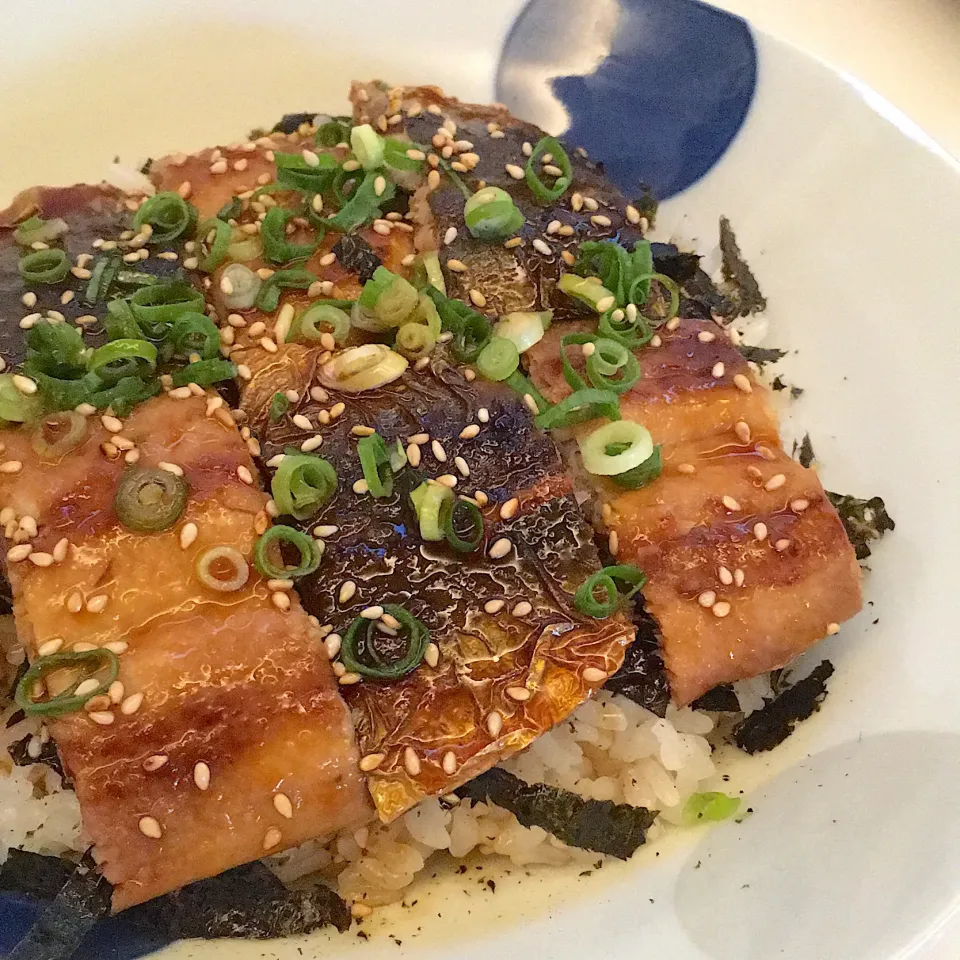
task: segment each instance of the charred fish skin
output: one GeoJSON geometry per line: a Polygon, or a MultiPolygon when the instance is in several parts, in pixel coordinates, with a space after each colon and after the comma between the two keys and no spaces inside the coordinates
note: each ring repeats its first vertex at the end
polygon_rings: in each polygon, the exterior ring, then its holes
{"type": "Polygon", "coordinates": [[[342,402],[346,410],[324,429],[321,453],[338,471],[338,493],[317,515],[302,523],[285,516],[279,520],[325,537],[321,569],[297,582],[304,608],[341,636],[361,613],[388,603],[401,605],[426,625],[437,651],[406,678],[389,684],[366,680],[341,687],[353,713],[361,755],[379,759],[367,780],[381,819],[391,821],[425,797],[446,793],[516,751],[567,715],[619,667],[634,630],[623,617],[594,621],[574,609],[573,592],[599,565],[591,529],[582,516],[553,441],[535,427],[523,400],[501,385],[466,381],[458,370],[438,356],[427,370],[413,371],[386,387],[354,395],[332,391],[322,405],[306,395],[279,423],[251,412],[266,460],[294,446],[302,435],[291,418],[300,414],[317,423],[320,410],[342,402]],[[474,554],[458,554],[445,545],[422,541],[409,494],[423,479],[454,478],[455,492],[480,504],[485,522],[484,541],[474,554]],[[418,466],[401,469],[389,497],[377,498],[353,490],[363,476],[356,450],[356,426],[377,430],[389,449],[412,443],[420,452],[418,466]],[[459,461],[469,469],[465,477],[454,464],[459,461]]]}
{"type": "Polygon", "coordinates": [[[266,580],[250,569],[246,582],[229,592],[214,591],[197,578],[197,563],[210,548],[230,546],[251,562],[254,542],[268,522],[249,451],[232,421],[225,424],[206,394],[179,399],[163,396],[144,402],[116,426],[110,417],[90,417],[81,445],[50,463],[32,449],[30,428],[6,428],[1,434],[8,453],[22,465],[17,474],[0,474],[0,500],[20,518],[30,516],[37,526],[26,557],[7,552],[7,571],[13,585],[18,632],[32,660],[53,650],[107,650],[118,659],[117,687],[81,709],[48,719],[51,731],[80,802],[83,821],[104,876],[114,885],[113,904],[117,911],[226,869],[369,818],[372,811],[361,776],[350,717],[320,646],[320,634],[294,598],[278,607],[266,580]],[[157,533],[138,533],[119,522],[114,498],[128,465],[101,452],[104,443],[125,437],[140,454],[136,466],[179,472],[190,491],[183,514],[172,527],[157,533]]]}
{"type": "Polygon", "coordinates": [[[515,118],[504,107],[463,103],[444,95],[437,87],[388,88],[376,83],[354,83],[351,90],[355,122],[388,127],[391,136],[404,134],[426,151],[431,165],[438,173],[435,187],[429,182],[416,191],[410,205],[411,218],[418,228],[415,239],[418,250],[438,250],[449,294],[492,316],[521,311],[553,309],[558,320],[584,316],[584,307],[556,289],[556,284],[582,240],[614,239],[630,248],[642,235],[643,219],[638,209],[603,176],[602,165],[591,161],[584,152],[568,145],[567,153],[572,167],[572,185],[560,200],[540,204],[524,179],[524,168],[533,149],[544,134],[538,127],[515,118]],[[524,226],[504,244],[474,241],[464,221],[464,197],[458,182],[474,193],[481,184],[506,190],[524,215],[524,226]]]}

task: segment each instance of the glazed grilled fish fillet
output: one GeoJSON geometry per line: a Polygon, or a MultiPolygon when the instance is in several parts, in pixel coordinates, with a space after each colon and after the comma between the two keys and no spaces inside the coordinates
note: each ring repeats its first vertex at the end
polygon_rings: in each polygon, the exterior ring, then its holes
{"type": "Polygon", "coordinates": [[[37,529],[29,558],[7,552],[18,633],[31,658],[62,641],[62,651],[118,644],[121,687],[95,711],[72,713],[51,721],[50,728],[80,802],[84,827],[104,873],[114,886],[114,907],[118,910],[280,849],[369,818],[371,807],[360,775],[351,720],[325,657],[318,656],[318,632],[291,593],[289,610],[278,609],[264,580],[251,567],[249,583],[236,593],[219,593],[198,582],[196,560],[209,547],[228,545],[250,558],[255,540],[267,523],[264,493],[247,481],[256,470],[234,424],[211,395],[186,399],[156,398],[137,407],[116,433],[91,416],[83,444],[54,463],[35,454],[27,429],[2,430],[3,462],[23,464],[18,472],[0,472],[0,502],[13,518],[6,527],[8,551],[21,545],[17,534],[32,517],[37,529]],[[138,467],[169,463],[181,468],[191,491],[185,512],[173,529],[140,535],[120,525],[113,508],[115,490],[126,467],[123,456],[104,455],[102,444],[127,439],[139,453],[138,467]],[[188,523],[197,526],[193,544],[181,539],[188,523]]]}
{"type": "MultiPolygon", "coordinates": [[[[757,382],[744,358],[721,329],[711,321],[684,320],[659,332],[659,344],[636,351],[644,376],[620,399],[623,418],[644,424],[662,449],[663,473],[657,481],[638,490],[622,490],[608,480],[599,485],[603,522],[616,546],[616,560],[641,566],[648,576],[643,596],[662,633],[662,651],[674,700],[683,706],[717,685],[755,676],[786,664],[861,609],[860,568],[836,511],[827,499],[817,474],[784,454],[767,388],[757,382]]],[[[560,337],[578,325],[555,327],[528,354],[531,376],[550,401],[570,394],[561,369],[560,337]]],[[[583,369],[582,352],[570,349],[571,362],[583,369]]]]}

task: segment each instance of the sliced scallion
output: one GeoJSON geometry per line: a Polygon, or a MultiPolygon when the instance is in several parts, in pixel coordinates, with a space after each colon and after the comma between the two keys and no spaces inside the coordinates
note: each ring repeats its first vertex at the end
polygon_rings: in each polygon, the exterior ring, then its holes
{"type": "Polygon", "coordinates": [[[77,448],[87,436],[87,418],[73,410],[54,413],[43,417],[34,430],[31,442],[33,449],[41,458],[50,460],[57,459],[77,448]]]}
{"type": "Polygon", "coordinates": [[[62,652],[38,658],[32,663],[18,683],[15,694],[15,701],[22,711],[29,716],[57,717],[82,710],[89,700],[106,692],[119,675],[119,665],[117,654],[100,646],[94,650],[62,652]],[[39,701],[34,699],[35,689],[51,672],[66,669],[78,669],[82,672],[60,693],[46,700],[39,701]],[[99,683],[87,693],[77,696],[75,691],[87,680],[96,677],[99,683]]]}
{"type": "Polygon", "coordinates": [[[274,395],[271,401],[269,409],[269,418],[271,422],[276,422],[282,419],[290,407],[290,399],[283,393],[278,391],[274,395]]]}
{"type": "MultiPolygon", "coordinates": [[[[662,474],[662,466],[661,447],[657,445],[650,456],[636,467],[619,474],[610,477],[620,487],[626,489],[639,489],[655,481],[662,474]]],[[[606,451],[610,454],[615,451],[617,447],[608,447],[606,451]]]]}
{"type": "Polygon", "coordinates": [[[584,278],[571,273],[562,275],[557,284],[558,289],[588,305],[594,310],[598,310],[598,306],[606,301],[615,302],[615,295],[594,278],[584,278]]]}
{"type": "Polygon", "coordinates": [[[373,312],[384,328],[397,327],[407,319],[417,306],[419,298],[419,294],[415,287],[402,277],[381,266],[376,269],[373,276],[364,286],[358,302],[361,307],[373,312]]]}
{"type": "Polygon", "coordinates": [[[296,318],[293,335],[293,339],[310,342],[319,340],[324,333],[330,333],[337,345],[341,345],[346,342],[351,328],[350,319],[347,313],[335,306],[325,303],[318,303],[311,306],[296,318]]]}
{"type": "Polygon", "coordinates": [[[263,282],[255,272],[241,263],[232,263],[223,270],[220,287],[224,306],[231,311],[250,309],[254,304],[263,282]],[[222,292],[225,286],[232,291],[228,294],[222,292]],[[223,283],[226,278],[227,284],[223,283]]]}
{"type": "Polygon", "coordinates": [[[504,315],[495,326],[493,332],[494,336],[509,339],[515,344],[519,353],[523,353],[541,340],[552,318],[552,310],[538,312],[514,312],[504,315]]]}
{"type": "Polygon", "coordinates": [[[645,584],[646,575],[634,565],[616,565],[606,567],[594,573],[577,589],[574,599],[574,604],[579,611],[596,619],[601,619],[611,616],[617,609],[620,599],[629,599],[645,584]],[[630,589],[623,593],[618,590],[617,581],[625,583],[630,589]],[[602,592],[602,599],[597,596],[597,591],[602,592]]]}
{"type": "Polygon", "coordinates": [[[424,541],[437,542],[444,540],[445,536],[442,518],[442,512],[445,505],[454,499],[453,491],[444,485],[434,482],[424,482],[410,493],[410,498],[418,517],[420,536],[424,541]]]}
{"type": "Polygon", "coordinates": [[[255,306],[264,312],[271,313],[278,307],[281,289],[307,289],[319,279],[314,273],[302,268],[291,268],[274,272],[267,280],[263,282],[255,299],[255,306]]]}
{"type": "Polygon", "coordinates": [[[401,606],[392,604],[383,604],[384,612],[394,618],[400,625],[396,635],[388,634],[376,629],[376,624],[371,620],[361,617],[356,618],[343,636],[339,660],[348,671],[372,680],[387,682],[399,680],[417,668],[423,659],[430,636],[425,625],[401,606]]]}
{"type": "Polygon", "coordinates": [[[116,339],[95,350],[88,359],[88,369],[108,385],[116,384],[120,379],[130,376],[148,377],[156,368],[158,350],[152,343],[143,339],[116,339]]]}
{"type": "Polygon", "coordinates": [[[393,472],[389,453],[382,437],[376,432],[368,436],[361,438],[357,445],[357,450],[363,472],[370,494],[376,498],[389,497],[393,491],[393,472]]]}
{"type": "Polygon", "coordinates": [[[301,154],[287,154],[276,151],[274,161],[277,168],[277,183],[281,188],[295,190],[310,194],[326,192],[340,166],[333,156],[324,153],[316,154],[316,164],[308,163],[301,154]]]}
{"type": "Polygon", "coordinates": [[[618,420],[599,427],[587,436],[577,439],[585,469],[592,474],[602,476],[614,476],[622,474],[640,465],[653,454],[654,447],[650,432],[640,424],[630,421],[618,420]],[[607,448],[612,448],[617,451],[611,455],[607,448]]]}
{"type": "Polygon", "coordinates": [[[619,421],[621,417],[617,395],[613,391],[592,389],[582,389],[576,391],[537,416],[535,420],[536,425],[543,429],[567,428],[584,422],[602,417],[614,421],[619,421]]]}
{"type": "Polygon", "coordinates": [[[321,554],[315,541],[305,534],[291,527],[283,525],[273,525],[258,540],[254,549],[254,563],[258,571],[267,579],[294,579],[313,573],[320,566],[321,554]],[[284,546],[295,549],[298,553],[297,563],[291,566],[286,561],[283,552],[284,546]]]}
{"type": "Polygon", "coordinates": [[[118,274],[122,264],[121,258],[117,256],[102,256],[95,261],[84,294],[84,302],[88,305],[92,305],[106,298],[109,294],[110,288],[118,274]]]}
{"type": "Polygon", "coordinates": [[[27,396],[17,389],[13,381],[13,374],[4,373],[0,375],[0,420],[12,422],[27,422],[39,415],[42,407],[42,401],[38,395],[27,396]]]}
{"type": "Polygon", "coordinates": [[[382,205],[392,200],[396,193],[396,186],[387,179],[381,192],[377,194],[377,182],[380,176],[373,172],[368,172],[336,215],[324,221],[329,228],[348,233],[369,222],[380,217],[382,213],[382,205]]]}
{"type": "Polygon", "coordinates": [[[249,578],[249,566],[244,556],[235,548],[225,545],[209,548],[197,558],[196,565],[197,578],[206,586],[218,592],[234,592],[245,586],[249,578]]]}
{"type": "Polygon", "coordinates": [[[475,360],[477,369],[485,378],[495,381],[505,380],[519,368],[519,354],[516,344],[511,340],[496,335],[486,343],[475,360]]]}
{"type": "Polygon", "coordinates": [[[114,498],[114,509],[119,520],[126,528],[139,532],[159,532],[170,528],[179,518],[185,509],[189,488],[185,479],[168,471],[151,467],[132,467],[124,472],[114,498]]]}
{"type": "Polygon", "coordinates": [[[55,284],[60,282],[69,274],[70,265],[69,260],[65,252],[60,249],[37,250],[25,255],[19,260],[19,271],[24,281],[30,284],[55,284]]]}
{"type": "Polygon", "coordinates": [[[190,383],[195,383],[201,386],[210,386],[215,383],[226,380],[231,380],[237,376],[237,368],[235,364],[227,360],[215,357],[191,363],[172,374],[172,382],[175,387],[184,386],[190,383]]]}
{"type": "Polygon", "coordinates": [[[277,469],[271,482],[271,493],[281,515],[290,515],[301,521],[313,517],[335,493],[337,488],[337,475],[332,465],[322,458],[308,454],[287,454],[277,469]]]}
{"type": "Polygon", "coordinates": [[[317,246],[317,242],[302,244],[293,244],[288,241],[286,230],[288,224],[296,216],[296,212],[278,206],[270,208],[262,222],[260,234],[266,258],[273,263],[282,264],[309,259],[317,246]]]}
{"type": "Polygon", "coordinates": [[[483,539],[484,531],[483,517],[478,507],[471,501],[460,499],[455,499],[447,502],[441,513],[441,520],[445,537],[452,548],[459,552],[467,553],[475,551],[483,539]]]}
{"type": "Polygon", "coordinates": [[[350,133],[350,144],[356,158],[360,163],[364,170],[370,171],[382,166],[384,161],[384,141],[369,124],[361,124],[353,127],[350,133]]]}
{"type": "Polygon", "coordinates": [[[197,235],[200,253],[199,264],[199,269],[208,273],[213,271],[227,256],[232,234],[232,229],[228,223],[218,218],[210,218],[202,223],[197,230],[197,235]]]}
{"type": "Polygon", "coordinates": [[[18,225],[13,234],[14,242],[21,246],[29,247],[36,242],[51,243],[68,232],[68,224],[60,218],[45,220],[35,214],[18,225]]]}
{"type": "Polygon", "coordinates": [[[557,139],[548,136],[540,139],[533,149],[525,168],[525,176],[527,184],[538,200],[544,203],[556,201],[569,187],[572,181],[572,167],[566,151],[557,139]],[[553,186],[547,186],[541,179],[536,164],[545,153],[552,153],[553,163],[562,173],[554,179],[553,186]]]}
{"type": "Polygon", "coordinates": [[[195,354],[206,360],[219,356],[220,337],[218,328],[209,317],[201,313],[189,311],[180,315],[174,323],[169,338],[175,355],[186,359],[195,354]]]}
{"type": "Polygon", "coordinates": [[[185,312],[204,312],[204,294],[180,280],[142,288],[130,296],[131,309],[146,336],[152,340],[163,339],[176,319],[185,312]]]}
{"type": "Polygon", "coordinates": [[[507,192],[497,187],[484,187],[467,200],[464,210],[465,222],[472,236],[477,239],[485,241],[501,241],[515,233],[523,226],[525,221],[523,215],[507,192]]]}
{"type": "Polygon", "coordinates": [[[168,243],[185,235],[191,235],[197,222],[197,209],[181,197],[175,192],[165,191],[148,198],[138,209],[134,218],[134,227],[138,230],[146,223],[152,227],[151,243],[168,243]]]}

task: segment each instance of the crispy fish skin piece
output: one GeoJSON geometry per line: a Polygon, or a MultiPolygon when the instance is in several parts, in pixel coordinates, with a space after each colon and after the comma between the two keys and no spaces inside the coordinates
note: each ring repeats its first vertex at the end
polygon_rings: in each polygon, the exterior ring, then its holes
{"type": "MultiPolygon", "coordinates": [[[[405,136],[451,166],[455,176],[473,193],[482,185],[498,187],[509,193],[525,217],[525,225],[506,244],[475,241],[470,235],[464,220],[464,195],[451,177],[441,172],[438,185],[423,184],[410,201],[410,215],[417,228],[415,240],[418,251],[438,250],[449,295],[470,302],[472,289],[486,300],[477,308],[491,317],[517,311],[553,309],[557,320],[583,316],[584,307],[555,289],[564,267],[564,255],[571,256],[583,240],[617,239],[630,247],[641,235],[639,213],[603,175],[601,167],[568,144],[567,152],[572,168],[572,184],[558,200],[540,204],[524,179],[514,176],[527,165],[527,153],[545,134],[536,126],[513,117],[504,106],[463,103],[432,86],[389,88],[379,83],[354,83],[350,89],[355,123],[368,122],[389,136],[405,136]],[[451,270],[449,260],[461,263],[451,270]]],[[[554,177],[540,175],[551,184],[554,177]]]]}
{"type": "Polygon", "coordinates": [[[321,647],[319,635],[292,593],[286,613],[274,602],[265,580],[251,567],[248,584],[231,594],[202,586],[195,573],[196,560],[211,546],[231,545],[249,560],[259,531],[266,527],[265,495],[243,475],[255,469],[238,431],[215,408],[207,415],[208,395],[186,399],[156,398],[137,407],[115,434],[93,416],[83,443],[56,463],[39,458],[25,429],[4,429],[5,459],[23,463],[20,473],[0,475],[0,503],[37,522],[33,550],[53,557],[63,537],[70,543],[64,560],[46,566],[8,561],[18,632],[32,659],[51,639],[65,638],[64,651],[80,644],[126,643],[120,659],[121,703],[101,702],[99,714],[82,711],[48,721],[67,771],[75,783],[84,823],[105,876],[115,885],[113,908],[119,910],[272,852],[368,819],[372,811],[361,776],[351,721],[321,647]],[[133,442],[141,453],[137,467],[174,464],[182,469],[191,490],[185,513],[171,529],[142,535],[121,526],[112,502],[125,463],[102,454],[101,445],[120,436],[133,442]],[[152,817],[163,833],[158,839],[144,834],[142,818],[152,817]],[[188,523],[197,525],[196,541],[184,547],[180,538],[188,523]]]}
{"type": "MultiPolygon", "coordinates": [[[[580,614],[572,604],[576,588],[599,567],[592,531],[579,509],[551,438],[537,430],[520,398],[500,385],[468,381],[442,358],[435,358],[428,369],[412,370],[385,387],[358,394],[329,392],[321,403],[304,390],[282,419],[271,421],[262,402],[289,381],[275,381],[276,367],[260,367],[242,395],[266,461],[317,433],[324,438],[320,454],[337,469],[338,493],[309,521],[281,520],[325,537],[324,559],[318,572],[297,581],[303,607],[342,635],[364,608],[387,603],[400,604],[425,623],[437,652],[409,676],[392,684],[365,680],[341,688],[353,712],[361,754],[376,766],[367,781],[381,820],[391,821],[427,797],[444,794],[511,755],[568,715],[618,669],[635,628],[619,614],[601,622],[580,614]],[[457,493],[486,493],[484,542],[474,554],[457,554],[443,544],[422,543],[408,493],[421,480],[408,470],[396,476],[393,496],[379,499],[352,491],[362,475],[353,427],[375,428],[390,447],[426,432],[432,440],[419,446],[421,477],[457,476],[457,493]],[[488,553],[502,537],[510,543],[507,556],[491,558],[488,553]],[[479,429],[475,437],[459,435],[471,424],[479,429]],[[294,422],[293,417],[309,419],[311,432],[294,422]],[[457,456],[469,467],[467,477],[455,465],[457,456]]],[[[299,379],[309,385],[309,369],[299,379]]]]}
{"type": "MultiPolygon", "coordinates": [[[[621,399],[623,418],[642,423],[662,447],[663,473],[658,480],[638,490],[623,490],[611,481],[597,480],[606,527],[616,534],[617,561],[635,563],[649,576],[643,592],[647,608],[660,625],[664,657],[674,700],[684,706],[716,685],[755,676],[782,667],[861,609],[860,569],[837,513],[827,499],[816,473],[791,460],[783,451],[767,389],[756,381],[743,357],[715,323],[683,319],[674,330],[660,329],[661,345],[636,350],[643,376],[621,399]]],[[[570,393],[562,374],[559,339],[577,325],[555,326],[527,355],[533,380],[552,402],[570,393]]],[[[569,348],[571,363],[584,369],[581,351],[569,348]]]]}

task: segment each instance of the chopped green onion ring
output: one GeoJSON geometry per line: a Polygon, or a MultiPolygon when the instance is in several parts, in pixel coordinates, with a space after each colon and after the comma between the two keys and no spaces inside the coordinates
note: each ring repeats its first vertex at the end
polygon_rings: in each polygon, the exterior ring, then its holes
{"type": "Polygon", "coordinates": [[[482,541],[484,534],[484,524],[481,512],[473,502],[461,499],[448,500],[441,512],[441,520],[445,537],[452,548],[459,552],[467,553],[475,551],[482,541]],[[461,536],[457,528],[463,529],[464,521],[470,526],[467,536],[461,536]]]}
{"type": "Polygon", "coordinates": [[[309,259],[317,247],[317,242],[305,244],[292,244],[287,239],[286,229],[289,222],[297,215],[294,211],[275,206],[270,209],[262,222],[260,234],[266,258],[272,263],[282,264],[309,259]]]}
{"type": "Polygon", "coordinates": [[[69,227],[66,222],[60,218],[53,218],[47,221],[36,215],[33,215],[18,225],[13,234],[14,240],[19,246],[29,247],[36,242],[50,243],[69,231],[69,227]]]}
{"type": "Polygon", "coordinates": [[[41,410],[41,401],[38,395],[27,396],[17,389],[13,381],[13,373],[2,373],[0,377],[0,420],[12,422],[27,422],[39,415],[41,410]]]}
{"type": "Polygon", "coordinates": [[[276,309],[279,303],[280,293],[282,288],[297,289],[307,289],[320,278],[304,268],[291,268],[276,272],[263,282],[255,299],[255,306],[264,312],[271,313],[276,309]]]}
{"type": "Polygon", "coordinates": [[[196,561],[197,578],[206,586],[218,592],[234,592],[245,586],[249,578],[249,566],[244,555],[231,546],[223,545],[207,549],[196,561]]]}
{"type": "Polygon", "coordinates": [[[579,611],[596,619],[602,619],[610,616],[616,611],[620,599],[630,599],[646,582],[646,575],[634,565],[616,565],[606,567],[594,573],[577,589],[574,599],[574,604],[579,611]],[[621,595],[616,584],[618,580],[627,584],[631,588],[621,595]],[[605,599],[597,600],[597,591],[602,591],[605,599]]]}
{"type": "Polygon", "coordinates": [[[253,307],[262,286],[263,282],[257,274],[243,263],[231,263],[222,272],[220,286],[224,305],[229,311],[244,310],[253,307]],[[232,291],[228,294],[222,292],[226,287],[232,291]]]}
{"type": "Polygon", "coordinates": [[[310,454],[286,454],[271,480],[271,493],[281,515],[290,515],[301,521],[311,518],[326,504],[337,490],[337,475],[332,465],[324,459],[310,454]]]}
{"type": "Polygon", "coordinates": [[[57,459],[77,448],[87,436],[87,418],[72,410],[50,414],[42,418],[35,428],[31,442],[34,451],[43,459],[57,459]]]}
{"type": "Polygon", "coordinates": [[[363,472],[370,494],[376,498],[389,497],[393,491],[393,472],[390,460],[390,456],[383,438],[376,432],[368,436],[361,438],[357,445],[357,450],[363,472]]]}
{"type": "Polygon", "coordinates": [[[547,136],[538,141],[525,167],[525,180],[539,202],[554,202],[567,190],[572,181],[572,167],[566,151],[556,138],[547,136]],[[552,187],[548,187],[540,178],[535,164],[544,153],[553,154],[553,164],[561,170],[561,175],[556,178],[552,187]]]}
{"type": "Polygon", "coordinates": [[[152,343],[143,339],[115,339],[95,350],[88,359],[88,370],[98,376],[108,385],[113,385],[126,376],[149,376],[156,369],[158,350],[152,343]]]}
{"type": "Polygon", "coordinates": [[[316,303],[299,315],[295,322],[293,339],[301,340],[309,342],[319,340],[325,332],[330,333],[338,346],[346,342],[351,329],[350,318],[342,309],[327,303],[316,303]]]}
{"type": "Polygon", "coordinates": [[[680,303],[680,290],[678,285],[671,277],[658,273],[651,273],[634,277],[628,296],[631,302],[641,304],[646,303],[649,297],[650,281],[655,280],[669,292],[670,300],[667,315],[658,319],[662,322],[667,321],[678,315],[680,303]],[[647,284],[647,296],[640,300],[635,298],[640,296],[642,291],[639,286],[645,283],[647,284]]]}
{"type": "Polygon", "coordinates": [[[611,300],[615,302],[615,294],[601,284],[597,278],[584,278],[572,273],[565,273],[560,278],[557,284],[557,288],[572,297],[579,300],[595,310],[605,301],[611,300]]]}
{"type": "Polygon", "coordinates": [[[36,658],[18,683],[15,694],[15,701],[22,711],[29,716],[57,717],[80,711],[91,698],[105,694],[119,674],[119,662],[116,654],[100,646],[93,650],[82,652],[77,651],[63,652],[36,658]],[[81,675],[63,691],[48,700],[38,701],[33,699],[35,687],[53,670],[87,668],[85,675],[81,675]],[[82,683],[104,670],[105,674],[94,689],[78,697],[76,691],[82,683]]]}
{"type": "Polygon", "coordinates": [[[202,359],[211,359],[219,356],[220,336],[217,326],[206,314],[190,311],[182,314],[174,322],[169,338],[174,350],[174,355],[186,358],[198,353],[202,359]]]}
{"type": "Polygon", "coordinates": [[[603,417],[613,421],[619,421],[621,416],[617,394],[608,390],[580,389],[535,417],[535,424],[542,429],[567,428],[591,420],[603,417]]]}
{"type": "Polygon", "coordinates": [[[208,386],[221,381],[234,379],[237,375],[237,368],[235,364],[222,358],[210,358],[191,363],[172,374],[172,382],[175,387],[185,386],[190,383],[195,383],[201,386],[208,386]]]}
{"type": "Polygon", "coordinates": [[[209,273],[218,267],[227,256],[231,241],[232,229],[228,223],[218,218],[210,218],[200,225],[197,231],[199,250],[201,254],[198,265],[200,270],[209,273]],[[208,239],[213,234],[212,241],[208,239]]]}
{"type": "Polygon", "coordinates": [[[639,466],[653,454],[653,442],[649,431],[640,424],[630,421],[620,420],[601,426],[585,437],[577,438],[585,469],[591,474],[603,476],[615,476],[639,466]],[[607,449],[612,447],[620,452],[611,455],[607,449]]]}
{"type": "Polygon", "coordinates": [[[445,536],[442,520],[442,511],[446,503],[454,499],[453,491],[444,485],[434,482],[424,482],[410,493],[410,497],[418,517],[420,535],[423,540],[431,542],[438,542],[444,540],[445,536]]]}
{"type": "Polygon", "coordinates": [[[123,260],[118,256],[102,256],[95,261],[84,294],[84,302],[88,305],[92,305],[104,299],[108,296],[110,289],[120,270],[123,260]]]}
{"type": "Polygon", "coordinates": [[[494,381],[504,381],[519,368],[519,353],[516,345],[512,340],[497,336],[493,336],[484,346],[477,357],[476,362],[477,369],[486,379],[494,381]]]}
{"type": "MultiPolygon", "coordinates": [[[[662,467],[661,446],[657,445],[650,456],[635,467],[622,473],[612,476],[611,479],[619,486],[624,489],[639,489],[655,481],[662,474],[662,467]]],[[[610,453],[615,447],[608,447],[606,452],[610,453]]]]}
{"type": "Polygon", "coordinates": [[[384,159],[384,142],[378,133],[368,124],[361,124],[353,127],[350,133],[350,143],[354,154],[365,171],[373,170],[383,165],[384,159]]]}
{"type": "Polygon", "coordinates": [[[483,187],[466,201],[464,210],[465,222],[473,238],[485,241],[502,241],[518,231],[525,223],[523,215],[507,192],[497,187],[483,187]]]}
{"type": "Polygon", "coordinates": [[[145,201],[138,209],[133,221],[134,227],[138,230],[146,223],[152,227],[151,243],[167,243],[192,232],[197,221],[197,209],[175,192],[166,191],[156,194],[145,201]]]}
{"type": "Polygon", "coordinates": [[[65,252],[61,249],[51,249],[34,251],[23,256],[19,262],[19,271],[25,282],[32,284],[55,284],[60,282],[68,275],[70,268],[70,262],[65,252]]]}
{"type": "Polygon", "coordinates": [[[705,822],[718,822],[729,818],[735,815],[741,804],[740,798],[730,796],[721,792],[710,791],[692,794],[683,806],[682,817],[684,824],[690,826],[705,822]]]}
{"type": "Polygon", "coordinates": [[[291,402],[287,396],[282,392],[277,391],[274,395],[271,401],[269,409],[269,418],[271,422],[277,422],[285,415],[289,408],[291,402]]]}
{"type": "Polygon", "coordinates": [[[141,288],[129,297],[132,310],[145,335],[151,340],[164,339],[177,318],[185,312],[203,312],[205,304],[203,294],[188,284],[180,281],[175,281],[141,288]]]}
{"type": "Polygon", "coordinates": [[[185,479],[168,471],[152,467],[133,467],[126,470],[121,478],[114,499],[114,508],[120,522],[129,529],[139,532],[159,532],[170,528],[182,516],[190,489],[185,479]]]}
{"type": "Polygon", "coordinates": [[[286,525],[273,525],[258,540],[254,549],[254,563],[258,571],[267,579],[295,579],[312,573],[319,567],[321,558],[320,550],[313,539],[300,531],[286,525]],[[296,566],[288,567],[284,561],[281,551],[284,544],[294,547],[299,551],[299,560],[296,566]]]}
{"type": "Polygon", "coordinates": [[[601,336],[617,341],[629,349],[634,349],[646,345],[652,338],[654,334],[653,329],[647,320],[639,311],[628,306],[627,310],[624,314],[623,319],[615,320],[613,316],[614,310],[609,310],[601,315],[598,325],[598,332],[601,336]]]}
{"type": "Polygon", "coordinates": [[[573,367],[566,352],[567,346],[592,344],[594,348],[586,362],[587,373],[590,381],[596,389],[613,391],[618,394],[626,393],[640,378],[641,374],[639,363],[634,355],[619,341],[588,334],[573,333],[565,335],[561,340],[561,358],[565,380],[573,390],[583,389],[587,386],[573,367]]]}
{"type": "Polygon", "coordinates": [[[394,637],[377,629],[374,621],[361,617],[356,618],[343,636],[339,660],[348,671],[372,680],[387,682],[399,680],[415,670],[423,660],[430,635],[425,625],[401,606],[392,604],[383,604],[384,611],[400,623],[400,634],[394,637]]]}

